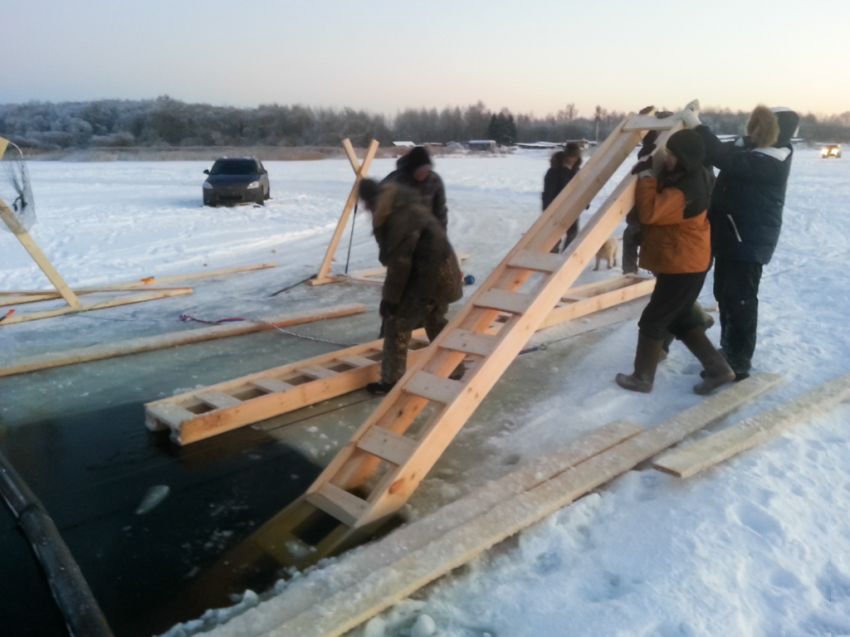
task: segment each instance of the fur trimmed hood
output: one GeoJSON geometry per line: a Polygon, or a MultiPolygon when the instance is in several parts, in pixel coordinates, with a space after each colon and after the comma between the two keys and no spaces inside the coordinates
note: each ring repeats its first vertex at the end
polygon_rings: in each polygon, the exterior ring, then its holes
{"type": "Polygon", "coordinates": [[[767,107],[763,105],[759,105],[753,111],[747,124],[747,132],[751,142],[757,148],[765,148],[773,146],[778,141],[780,129],[777,118],[773,112],[767,107]]]}

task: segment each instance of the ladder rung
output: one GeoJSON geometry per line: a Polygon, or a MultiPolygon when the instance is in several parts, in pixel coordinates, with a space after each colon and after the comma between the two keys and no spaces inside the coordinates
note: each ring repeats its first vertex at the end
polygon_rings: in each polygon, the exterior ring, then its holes
{"type": "Polygon", "coordinates": [[[306,499],[313,505],[331,515],[348,526],[354,526],[365,511],[368,505],[366,501],[342,489],[327,481],[317,491],[306,494],[306,499]]]}
{"type": "Polygon", "coordinates": [[[484,291],[474,302],[476,306],[504,311],[513,314],[523,314],[531,303],[533,299],[531,295],[520,293],[516,293],[505,290],[497,289],[484,291]]]}
{"type": "Polygon", "coordinates": [[[394,433],[380,427],[371,427],[357,443],[357,447],[371,454],[397,465],[402,465],[409,459],[417,447],[417,443],[411,439],[394,433]]]}
{"type": "Polygon", "coordinates": [[[557,271],[564,264],[565,260],[560,254],[545,253],[527,250],[523,250],[516,254],[509,263],[509,267],[525,269],[534,271],[551,273],[557,271]]]}
{"type": "Polygon", "coordinates": [[[337,372],[325,368],[314,366],[309,366],[307,367],[299,368],[297,371],[301,374],[308,377],[316,379],[326,379],[337,375],[337,372]]]}
{"type": "Polygon", "coordinates": [[[196,398],[200,400],[215,409],[223,409],[237,406],[243,402],[238,399],[224,393],[216,391],[206,391],[196,394],[196,398]]]}
{"type": "Polygon", "coordinates": [[[440,377],[424,371],[419,371],[408,381],[403,386],[403,390],[407,392],[427,399],[445,404],[452,402],[457,396],[463,388],[463,383],[449,379],[440,377]]]}
{"type": "Polygon", "coordinates": [[[170,404],[162,404],[158,405],[149,405],[147,408],[147,413],[154,416],[158,420],[163,422],[171,427],[179,427],[185,421],[196,417],[198,415],[178,405],[170,404]]]}
{"type": "Polygon", "coordinates": [[[356,368],[363,367],[372,366],[378,363],[374,360],[360,356],[346,356],[339,359],[342,362],[350,365],[356,368]]]}
{"type": "Polygon", "coordinates": [[[659,118],[654,115],[635,115],[630,118],[622,128],[623,132],[629,132],[647,130],[666,131],[678,124],[681,120],[675,117],[659,118]]]}
{"type": "Polygon", "coordinates": [[[458,328],[451,331],[443,340],[439,345],[444,348],[475,355],[488,356],[497,346],[499,341],[497,337],[478,333],[458,328]]]}
{"type": "Polygon", "coordinates": [[[251,384],[265,392],[272,393],[287,391],[293,388],[295,386],[280,380],[272,378],[260,378],[251,381],[251,384]]]}

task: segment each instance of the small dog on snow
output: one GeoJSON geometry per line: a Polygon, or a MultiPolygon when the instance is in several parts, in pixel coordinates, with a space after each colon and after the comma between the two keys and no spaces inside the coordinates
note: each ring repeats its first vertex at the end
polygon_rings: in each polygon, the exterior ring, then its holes
{"type": "Polygon", "coordinates": [[[617,266],[617,258],[619,247],[618,240],[612,237],[608,239],[598,251],[596,255],[596,262],[594,270],[599,270],[601,262],[604,259],[607,265],[607,270],[617,266]]]}

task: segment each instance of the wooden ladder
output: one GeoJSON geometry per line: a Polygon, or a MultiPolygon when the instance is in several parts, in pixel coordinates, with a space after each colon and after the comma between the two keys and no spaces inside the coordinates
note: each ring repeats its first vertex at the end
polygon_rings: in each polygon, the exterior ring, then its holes
{"type": "Polygon", "coordinates": [[[663,119],[640,115],[625,119],[607,138],[585,166],[536,221],[450,323],[410,367],[404,376],[303,495],[282,513],[290,522],[287,530],[278,525],[276,532],[290,538],[289,544],[304,542],[300,529],[310,526],[313,514],[332,516],[338,523],[322,540],[312,543],[315,549],[301,563],[340,549],[391,516],[403,506],[473,412],[632,207],[634,202],[635,175],[626,175],[562,255],[549,252],[623,162],[631,155],[647,129],[663,131],[657,143],[660,148],[681,125],[680,114],[663,119]],[[460,380],[449,379],[461,361],[470,358],[475,361],[460,380]],[[501,313],[509,316],[494,334],[492,327],[501,313]]]}

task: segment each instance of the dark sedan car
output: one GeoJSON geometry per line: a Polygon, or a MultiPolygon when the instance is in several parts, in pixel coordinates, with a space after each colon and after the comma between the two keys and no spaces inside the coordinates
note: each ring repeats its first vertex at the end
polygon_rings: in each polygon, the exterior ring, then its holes
{"type": "Polygon", "coordinates": [[[265,201],[270,198],[270,185],[267,171],[258,159],[251,157],[244,158],[221,158],[215,161],[211,169],[203,171],[209,176],[203,185],[203,201],[204,205],[216,206],[221,204],[228,205],[243,203],[256,203],[263,205],[265,201]]]}

